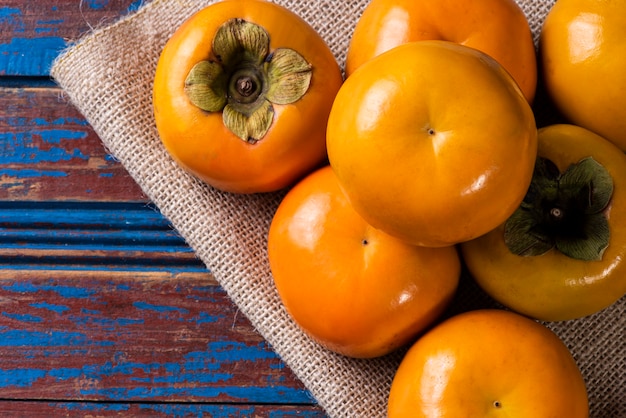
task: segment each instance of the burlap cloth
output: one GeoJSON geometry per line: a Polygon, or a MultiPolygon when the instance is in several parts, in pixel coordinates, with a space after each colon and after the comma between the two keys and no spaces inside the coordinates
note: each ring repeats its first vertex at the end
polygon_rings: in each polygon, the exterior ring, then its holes
{"type": "MultiPolygon", "coordinates": [[[[153,0],[134,13],[107,27],[97,29],[68,48],[53,65],[52,75],[93,127],[107,148],[122,164],[207,266],[240,310],[307,387],[320,405],[333,417],[384,417],[389,386],[402,352],[374,360],[355,360],[335,355],[321,348],[304,336],[285,313],[274,289],[266,257],[266,232],[282,194],[239,196],[217,192],[186,174],[170,158],[160,143],[153,120],[151,97],[152,80],[160,51],[171,34],[192,13],[209,4],[210,0],[153,0]]],[[[598,314],[581,320],[548,324],[572,350],[588,384],[592,418],[626,418],[625,363],[625,298],[620,302],[598,314]]],[[[278,0],[300,15],[321,33],[342,66],[352,29],[368,0],[278,0]]],[[[463,280],[454,309],[458,311],[492,305],[491,301],[479,292],[469,280],[463,280]]],[[[530,20],[536,42],[542,21],[554,0],[518,0],[530,20]]]]}

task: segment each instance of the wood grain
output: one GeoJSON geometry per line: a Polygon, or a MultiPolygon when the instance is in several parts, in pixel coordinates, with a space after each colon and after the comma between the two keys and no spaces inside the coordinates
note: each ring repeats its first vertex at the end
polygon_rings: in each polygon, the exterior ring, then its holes
{"type": "Polygon", "coordinates": [[[84,275],[77,271],[72,274],[49,272],[44,276],[4,273],[0,286],[0,388],[3,398],[18,399],[61,399],[107,401],[136,401],[264,403],[310,403],[311,399],[298,381],[250,325],[209,275],[151,276],[130,273],[114,275],[94,271],[84,275]]]}
{"type": "Polygon", "coordinates": [[[94,29],[111,23],[116,19],[137,9],[144,2],[135,0],[86,0],[42,1],[3,0],[0,10],[0,75],[9,76],[34,76],[47,77],[52,63],[60,51],[64,50],[70,42],[94,29]]]}
{"type": "Polygon", "coordinates": [[[182,418],[187,417],[243,417],[266,418],[322,418],[326,416],[318,409],[307,405],[299,406],[280,406],[280,410],[274,405],[194,404],[177,404],[173,403],[163,404],[137,403],[139,404],[117,403],[45,402],[1,402],[0,407],[0,415],[15,418],[47,418],[61,416],[68,418],[101,417],[163,418],[168,417],[182,418]]]}
{"type": "Polygon", "coordinates": [[[80,36],[135,11],[145,0],[68,0],[40,1],[4,0],[0,12],[0,417],[200,417],[291,417],[320,418],[326,416],[302,384],[238,310],[221,287],[170,224],[149,201],[120,163],[111,156],[85,118],[69,103],[49,75],[50,66],[58,54],[80,36]]]}
{"type": "Polygon", "coordinates": [[[326,417],[302,384],[237,309],[222,288],[168,222],[150,202],[121,165],[106,151],[97,135],[49,77],[49,68],[58,54],[80,36],[132,12],[145,2],[134,0],[68,0],[40,1],[4,0],[0,6],[0,392],[0,417],[202,417],[326,417]]]}
{"type": "Polygon", "coordinates": [[[100,139],[77,110],[66,101],[59,88],[0,88],[0,155],[0,200],[35,200],[132,201],[146,201],[144,194],[122,166],[107,153],[100,139]]]}
{"type": "Polygon", "coordinates": [[[106,269],[110,271],[118,270],[183,271],[204,272],[206,268],[164,217],[152,206],[144,203],[96,202],[0,202],[0,267],[15,269],[81,270],[106,269]]]}

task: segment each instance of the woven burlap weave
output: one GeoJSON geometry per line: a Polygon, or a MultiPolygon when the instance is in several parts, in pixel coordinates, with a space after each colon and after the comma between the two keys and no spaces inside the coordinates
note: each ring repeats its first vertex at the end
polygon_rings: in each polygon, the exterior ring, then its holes
{"type": "MultiPolygon", "coordinates": [[[[184,20],[212,1],[170,0],[155,0],[146,4],[135,13],[107,27],[97,29],[72,45],[53,65],[52,74],[74,105],[83,113],[110,152],[118,159],[211,271],[233,301],[307,387],[319,403],[331,417],[368,418],[384,417],[389,386],[401,353],[374,360],[354,360],[335,355],[321,348],[304,336],[284,311],[275,291],[266,258],[266,233],[282,194],[242,196],[219,193],[183,172],[170,158],[160,143],[153,120],[151,94],[153,76],[160,51],[169,37],[184,20]]],[[[572,351],[588,384],[592,418],[626,418],[626,395],[624,387],[626,373],[625,350],[625,301],[623,297],[616,305],[589,318],[547,325],[559,335],[572,351]]],[[[283,4],[307,20],[325,39],[342,66],[352,29],[368,0],[280,0],[283,4]]],[[[537,41],[542,21],[554,0],[518,0],[528,17],[537,41]]],[[[457,306],[459,310],[488,306],[492,303],[469,282],[461,285],[457,306]]]]}

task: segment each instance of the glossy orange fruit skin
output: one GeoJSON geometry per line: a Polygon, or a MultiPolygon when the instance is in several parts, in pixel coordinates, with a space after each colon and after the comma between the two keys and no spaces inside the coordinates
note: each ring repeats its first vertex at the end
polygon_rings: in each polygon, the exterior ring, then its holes
{"type": "Polygon", "coordinates": [[[457,315],[439,324],[419,339],[409,350],[402,361],[392,382],[388,405],[388,418],[474,418],[497,417],[526,418],[588,418],[588,403],[585,383],[577,365],[568,349],[554,333],[544,326],[518,314],[502,310],[477,310],[457,315]]]}
{"type": "Polygon", "coordinates": [[[537,61],[535,47],[526,15],[514,0],[493,0],[471,1],[445,0],[372,0],[365,9],[356,26],[349,47],[346,60],[346,72],[349,76],[362,64],[373,57],[403,43],[422,40],[444,40],[458,43],[481,50],[494,58],[510,72],[530,102],[534,99],[537,82],[537,61]]]}
{"type": "Polygon", "coordinates": [[[532,178],[537,146],[535,118],[530,106],[509,74],[494,60],[478,50],[446,41],[420,41],[401,45],[366,62],[346,80],[337,95],[329,118],[327,140],[329,160],[355,210],[373,226],[412,244],[435,247],[450,245],[475,238],[493,229],[510,216],[523,199],[532,178]]]}
{"type": "Polygon", "coordinates": [[[335,95],[343,81],[341,70],[333,54],[321,36],[304,20],[287,9],[271,2],[262,0],[223,0],[212,4],[201,10],[180,26],[164,47],[157,65],[153,90],[153,103],[156,126],[163,144],[178,164],[212,186],[225,191],[239,193],[271,192],[291,185],[308,173],[324,164],[326,157],[325,139],[327,118],[335,95]],[[193,65],[209,58],[213,37],[220,26],[231,18],[239,18],[261,25],[270,35],[270,51],[280,48],[291,48],[301,54],[313,67],[312,81],[307,93],[295,103],[284,105],[274,105],[274,121],[267,135],[255,144],[249,144],[237,137],[223,124],[221,112],[205,112],[191,103],[184,91],[185,80],[193,65]]]}
{"type": "Polygon", "coordinates": [[[554,249],[538,256],[520,256],[509,251],[504,240],[504,224],[475,240],[460,244],[461,253],[470,272],[480,286],[496,300],[514,310],[530,317],[550,321],[571,320],[593,314],[611,305],[626,294],[626,194],[626,157],[614,144],[584,128],[567,124],[545,126],[539,130],[539,146],[538,155],[554,162],[562,173],[568,167],[586,157],[592,157],[608,170],[614,181],[614,190],[609,206],[603,211],[607,215],[610,231],[610,241],[600,260],[589,261],[573,259],[554,249]]]}
{"type": "Polygon", "coordinates": [[[450,302],[457,288],[460,272],[460,260],[456,249],[452,247],[434,249],[408,245],[370,226],[354,211],[341,190],[332,169],[328,166],[313,173],[297,184],[282,201],[272,221],[268,238],[268,257],[276,288],[286,309],[295,321],[309,336],[328,349],[350,357],[371,358],[386,354],[408,343],[439,317],[450,302]]]}
{"type": "Polygon", "coordinates": [[[626,151],[626,59],[624,52],[626,45],[626,3],[622,1],[602,0],[558,0],[546,17],[541,32],[539,50],[546,90],[553,101],[570,123],[586,128],[616,144],[622,151],[626,151]]]}

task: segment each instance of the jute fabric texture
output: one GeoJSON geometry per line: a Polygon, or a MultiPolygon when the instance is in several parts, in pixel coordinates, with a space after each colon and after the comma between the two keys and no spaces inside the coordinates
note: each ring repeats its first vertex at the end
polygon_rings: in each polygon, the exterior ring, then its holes
{"type": "MultiPolygon", "coordinates": [[[[154,123],[152,111],[152,81],[159,55],[166,41],[182,22],[211,1],[205,0],[155,0],[145,4],[136,12],[109,26],[96,29],[71,45],[53,65],[52,74],[65,93],[93,127],[110,153],[118,159],[205,264],[241,311],[306,386],[330,417],[373,418],[386,416],[386,396],[402,352],[372,360],[354,360],[328,352],[307,338],[286,314],[275,291],[266,256],[266,240],[269,224],[283,193],[245,196],[218,192],[187,174],[175,164],[161,145],[154,123]]],[[[572,351],[587,381],[593,418],[626,418],[625,317],[625,299],[612,307],[589,318],[561,323],[545,324],[557,333],[572,351]]],[[[324,37],[342,67],[352,30],[368,0],[278,0],[309,22],[324,37]]],[[[458,311],[494,305],[466,278],[461,285],[455,307],[458,311]]],[[[536,41],[544,18],[555,0],[518,0],[529,19],[536,41]]]]}

